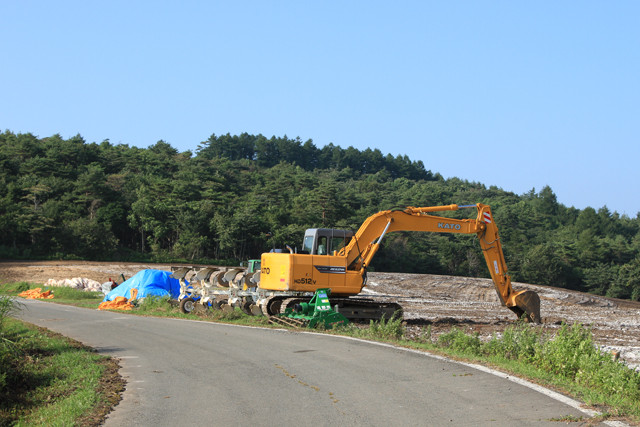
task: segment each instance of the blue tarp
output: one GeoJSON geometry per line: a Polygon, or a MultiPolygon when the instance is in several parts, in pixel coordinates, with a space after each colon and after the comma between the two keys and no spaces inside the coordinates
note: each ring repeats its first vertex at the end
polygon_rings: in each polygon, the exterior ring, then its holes
{"type": "Polygon", "coordinates": [[[134,288],[138,289],[137,298],[143,298],[150,295],[161,296],[165,296],[169,295],[172,298],[177,299],[180,293],[180,285],[179,280],[169,277],[173,273],[160,270],[147,269],[140,271],[130,278],[119,285],[108,293],[105,297],[103,301],[111,301],[119,296],[123,296],[129,299],[131,295],[130,290],[134,288]]]}

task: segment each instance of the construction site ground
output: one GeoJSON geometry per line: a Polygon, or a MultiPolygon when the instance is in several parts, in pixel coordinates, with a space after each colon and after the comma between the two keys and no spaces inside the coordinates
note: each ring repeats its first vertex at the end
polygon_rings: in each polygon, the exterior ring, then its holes
{"type": "MultiPolygon", "coordinates": [[[[454,327],[470,333],[478,333],[480,337],[488,339],[494,334],[498,334],[515,321],[515,314],[501,306],[491,280],[487,279],[416,274],[370,272],[364,294],[383,299],[397,301],[403,306],[409,336],[419,337],[430,326],[432,339],[454,327]]],[[[529,289],[538,293],[541,300],[542,328],[552,333],[564,322],[569,324],[580,323],[591,327],[596,341],[604,350],[619,354],[620,359],[632,367],[640,370],[640,302],[612,299],[559,288],[519,283],[512,283],[516,290],[529,289]]],[[[171,264],[151,264],[77,261],[0,261],[0,283],[27,281],[43,285],[48,279],[67,279],[79,277],[105,282],[110,278],[120,282],[122,274],[126,279],[143,269],[171,270],[171,264]]]]}

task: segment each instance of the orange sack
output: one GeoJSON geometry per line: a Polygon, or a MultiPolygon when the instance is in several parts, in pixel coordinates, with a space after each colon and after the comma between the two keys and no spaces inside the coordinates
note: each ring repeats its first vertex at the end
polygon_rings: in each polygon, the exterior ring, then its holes
{"type": "Polygon", "coordinates": [[[52,299],[55,297],[54,296],[50,290],[44,292],[43,293],[41,288],[37,288],[29,290],[20,293],[18,296],[28,299],[52,299]]]}
{"type": "Polygon", "coordinates": [[[101,303],[98,308],[100,310],[132,310],[133,306],[126,297],[119,296],[112,301],[105,301],[101,303]]]}
{"type": "MultiPolygon", "coordinates": [[[[105,301],[100,304],[98,308],[100,310],[110,309],[121,310],[132,310],[133,306],[126,297],[120,296],[111,301],[105,301]]],[[[137,297],[138,289],[132,288],[130,291],[131,301],[135,300],[137,297]]]]}

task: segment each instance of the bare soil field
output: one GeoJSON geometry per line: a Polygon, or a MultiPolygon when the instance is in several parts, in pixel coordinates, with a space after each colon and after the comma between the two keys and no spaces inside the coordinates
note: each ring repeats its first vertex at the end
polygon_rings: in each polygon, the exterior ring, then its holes
{"type": "MultiPolygon", "coordinates": [[[[430,324],[433,338],[455,327],[468,332],[478,332],[484,339],[500,333],[515,321],[515,315],[509,310],[501,306],[491,280],[483,279],[432,275],[370,272],[368,276],[368,283],[363,293],[399,302],[403,307],[409,335],[418,336],[430,324]]],[[[640,368],[640,302],[612,299],[558,288],[520,283],[513,283],[514,290],[529,289],[538,293],[541,299],[542,328],[551,332],[558,329],[563,321],[569,324],[578,323],[591,326],[596,341],[605,350],[619,353],[621,360],[636,369],[640,368]]],[[[0,283],[25,281],[42,284],[49,279],[67,279],[79,277],[105,282],[110,278],[120,281],[120,275],[129,278],[142,269],[150,268],[170,271],[171,264],[149,264],[75,261],[0,261],[0,283]]]]}

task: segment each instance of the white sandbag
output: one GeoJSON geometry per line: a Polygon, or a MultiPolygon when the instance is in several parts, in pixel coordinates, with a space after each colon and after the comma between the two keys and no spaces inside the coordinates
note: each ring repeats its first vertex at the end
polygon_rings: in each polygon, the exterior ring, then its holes
{"type": "Polygon", "coordinates": [[[87,291],[94,292],[101,292],[102,290],[102,284],[94,280],[90,279],[84,279],[85,281],[84,283],[86,292],[87,291]]]}
{"type": "Polygon", "coordinates": [[[53,287],[67,287],[80,290],[100,292],[102,291],[102,284],[92,279],[76,277],[77,278],[57,280],[53,279],[48,279],[44,284],[44,286],[53,287]]]}
{"type": "Polygon", "coordinates": [[[64,285],[64,280],[48,279],[44,284],[45,287],[60,287],[64,285]]]}
{"type": "Polygon", "coordinates": [[[114,283],[115,282],[109,281],[105,282],[101,285],[101,290],[104,295],[106,295],[112,290],[114,283]]]}

